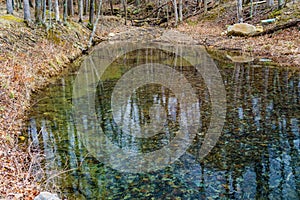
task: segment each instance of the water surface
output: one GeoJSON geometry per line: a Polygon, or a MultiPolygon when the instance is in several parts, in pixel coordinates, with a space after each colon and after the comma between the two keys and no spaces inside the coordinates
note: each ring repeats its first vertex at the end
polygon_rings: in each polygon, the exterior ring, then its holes
{"type": "Polygon", "coordinates": [[[253,199],[300,199],[300,133],[299,129],[300,103],[300,71],[296,69],[280,68],[270,66],[256,65],[249,63],[237,64],[215,61],[222,77],[226,92],[227,105],[226,110],[226,118],[222,133],[216,145],[204,159],[199,158],[199,151],[209,124],[211,111],[211,101],[209,92],[201,74],[185,60],[171,53],[153,49],[141,49],[122,56],[115,60],[104,73],[97,87],[97,96],[95,106],[97,116],[101,121],[100,125],[107,137],[116,145],[122,148],[145,153],[159,149],[171,142],[180,128],[179,123],[179,117],[181,113],[179,102],[172,90],[159,84],[145,84],[133,92],[128,103],[128,130],[133,127],[137,129],[150,122],[150,118],[156,118],[159,122],[160,113],[151,112],[152,105],[158,105],[166,114],[162,129],[154,136],[147,138],[138,138],[120,130],[112,116],[111,97],[114,88],[121,77],[136,66],[152,62],[161,63],[170,67],[184,75],[195,91],[198,100],[199,126],[197,135],[188,150],[176,161],[163,169],[147,173],[131,173],[121,172],[106,165],[92,156],[80,141],[73,113],[74,106],[72,102],[73,86],[77,73],[71,73],[63,77],[35,97],[37,102],[33,107],[28,124],[28,134],[35,147],[44,150],[45,154],[44,170],[46,175],[46,186],[60,188],[60,196],[72,199],[253,199]]]}

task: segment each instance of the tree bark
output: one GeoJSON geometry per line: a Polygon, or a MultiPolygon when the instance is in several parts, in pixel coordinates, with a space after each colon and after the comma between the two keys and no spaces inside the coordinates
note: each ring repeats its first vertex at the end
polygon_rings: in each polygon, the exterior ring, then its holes
{"type": "Polygon", "coordinates": [[[41,0],[36,0],[35,3],[35,20],[37,24],[41,22],[42,21],[41,10],[41,5],[42,7],[41,2],[41,0]]]}
{"type": "Polygon", "coordinates": [[[68,15],[70,16],[74,16],[73,0],[68,0],[68,15]]]}
{"type": "Polygon", "coordinates": [[[114,15],[113,5],[113,1],[111,0],[109,0],[110,5],[111,15],[114,15]]]}
{"type": "Polygon", "coordinates": [[[127,25],[127,0],[122,0],[123,7],[125,18],[125,25],[127,25]]]}
{"type": "Polygon", "coordinates": [[[43,13],[42,15],[43,23],[47,22],[46,21],[46,0],[42,0],[43,4],[43,13]]]}
{"type": "Polygon", "coordinates": [[[55,18],[56,22],[59,22],[60,21],[59,10],[59,5],[58,0],[55,0],[55,18]]]}
{"type": "Polygon", "coordinates": [[[68,4],[67,1],[69,0],[64,0],[63,13],[63,20],[66,25],[68,15],[67,10],[68,5],[66,4],[68,4]]]}
{"type": "Polygon", "coordinates": [[[270,7],[274,6],[274,0],[267,0],[267,6],[270,7]]]}
{"type": "Polygon", "coordinates": [[[242,8],[242,0],[237,0],[237,14],[238,22],[241,23],[243,22],[243,16],[242,11],[243,13],[242,8]]]}
{"type": "Polygon", "coordinates": [[[7,14],[13,14],[13,1],[11,0],[7,0],[6,3],[7,10],[7,14]]]}
{"type": "Polygon", "coordinates": [[[48,0],[48,4],[49,14],[49,25],[51,28],[52,24],[52,0],[48,0]]]}
{"type": "Polygon", "coordinates": [[[183,4],[182,0],[179,0],[179,21],[182,22],[183,20],[183,13],[182,12],[183,8],[183,4]]]}
{"type": "Polygon", "coordinates": [[[82,22],[83,20],[83,0],[79,0],[78,5],[79,22],[82,22]]]}
{"type": "Polygon", "coordinates": [[[31,21],[30,10],[29,0],[23,0],[24,14],[24,19],[26,22],[30,22],[31,21]]]}
{"type": "Polygon", "coordinates": [[[94,8],[95,1],[94,0],[90,0],[90,6],[89,21],[90,25],[93,25],[94,21],[94,12],[95,6],[94,8]]]}
{"type": "Polygon", "coordinates": [[[93,37],[94,37],[97,27],[97,26],[101,12],[102,4],[102,0],[99,0],[98,10],[96,20],[94,24],[93,25],[93,29],[89,40],[88,47],[89,49],[92,45],[93,37]]]}
{"type": "Polygon", "coordinates": [[[178,18],[177,5],[177,0],[173,0],[173,4],[175,17],[175,26],[179,25],[178,24],[178,18]]]}
{"type": "Polygon", "coordinates": [[[83,14],[86,15],[88,14],[89,8],[89,0],[84,0],[85,3],[84,12],[83,14]]]}

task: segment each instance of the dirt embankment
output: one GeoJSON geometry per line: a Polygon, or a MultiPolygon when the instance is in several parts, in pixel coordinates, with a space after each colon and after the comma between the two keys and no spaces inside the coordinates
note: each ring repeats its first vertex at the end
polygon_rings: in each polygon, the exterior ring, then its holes
{"type": "MultiPolygon", "coordinates": [[[[20,136],[26,109],[28,109],[31,95],[34,91],[46,85],[53,76],[57,76],[66,68],[67,64],[73,61],[82,55],[82,50],[86,49],[91,30],[86,28],[87,22],[86,18],[83,23],[76,23],[77,19],[70,20],[67,25],[56,23],[48,31],[45,26],[32,24],[29,28],[23,21],[23,15],[22,10],[11,15],[7,15],[4,2],[0,2],[0,107],[0,199],[4,198],[31,199],[39,192],[39,188],[35,182],[32,173],[36,159],[35,155],[31,154],[26,145],[22,146],[17,142],[25,138],[20,136]]],[[[110,32],[114,32],[127,27],[123,27],[120,19],[116,17],[108,17],[102,19],[100,28],[95,36],[95,40],[99,41],[110,32]]]]}

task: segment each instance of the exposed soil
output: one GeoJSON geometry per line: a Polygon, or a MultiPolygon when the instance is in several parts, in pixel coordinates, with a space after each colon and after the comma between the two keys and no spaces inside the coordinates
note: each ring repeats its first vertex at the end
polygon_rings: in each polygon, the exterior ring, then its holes
{"type": "MultiPolygon", "coordinates": [[[[25,140],[21,133],[26,111],[29,107],[30,99],[32,93],[48,84],[52,77],[58,76],[64,71],[70,62],[72,62],[82,55],[82,50],[87,48],[87,44],[91,32],[87,27],[87,20],[82,24],[73,22],[77,20],[70,20],[67,26],[56,23],[52,29],[47,31],[45,26],[30,25],[29,28],[23,21],[23,15],[21,10],[11,15],[6,14],[5,4],[0,2],[0,109],[0,199],[4,198],[9,199],[31,199],[38,194],[40,189],[33,176],[33,169],[42,157],[31,151],[27,144],[22,146],[20,141],[25,140]]],[[[127,29],[120,18],[114,17],[105,17],[101,22],[95,38],[96,43],[101,41],[110,32],[116,32],[127,29]]]]}

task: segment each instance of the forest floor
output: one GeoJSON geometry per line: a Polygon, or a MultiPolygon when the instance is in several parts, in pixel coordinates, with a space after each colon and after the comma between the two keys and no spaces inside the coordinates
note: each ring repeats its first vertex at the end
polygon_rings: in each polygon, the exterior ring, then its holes
{"type": "MultiPolygon", "coordinates": [[[[26,111],[29,107],[30,97],[33,92],[48,84],[52,77],[57,76],[66,70],[66,65],[82,55],[82,50],[86,48],[90,34],[90,30],[86,28],[86,19],[82,25],[71,20],[67,26],[56,23],[53,28],[47,31],[45,27],[35,25],[27,26],[23,21],[23,15],[21,10],[11,15],[6,15],[5,3],[0,1],[0,117],[0,198],[19,199],[31,199],[41,191],[33,176],[33,169],[41,157],[32,153],[29,146],[19,141],[26,139],[22,134],[22,126],[24,122],[26,111]]],[[[263,36],[257,37],[230,37],[220,34],[226,30],[226,25],[232,24],[235,11],[232,7],[228,8],[221,7],[208,12],[205,16],[194,16],[174,29],[190,35],[200,43],[212,48],[221,49],[236,49],[245,53],[265,58],[269,58],[283,66],[300,66],[300,39],[299,26],[294,27],[263,36]]],[[[106,17],[101,22],[101,32],[97,32],[96,41],[101,41],[107,39],[108,33],[135,30],[123,25],[123,21],[116,17],[106,17]]],[[[283,22],[287,12],[299,13],[299,4],[292,8],[286,8],[278,13],[271,12],[267,14],[280,16],[283,22]]],[[[259,21],[258,17],[251,20],[255,23],[259,21]]],[[[260,18],[272,16],[259,16],[260,18]]],[[[275,25],[269,25],[268,28],[275,25]]]]}
{"type": "MultiPolygon", "coordinates": [[[[221,5],[205,14],[196,16],[189,19],[177,27],[178,30],[191,36],[200,43],[214,50],[223,50],[228,51],[232,50],[259,58],[270,60],[277,65],[284,66],[293,66],[300,67],[300,23],[293,27],[277,31],[273,33],[255,37],[241,37],[227,36],[225,32],[227,30],[227,26],[236,23],[236,6],[234,2],[221,5]]],[[[264,19],[276,18],[276,22],[272,24],[268,24],[263,26],[264,31],[292,21],[300,19],[300,2],[293,4],[289,3],[286,7],[281,10],[264,8],[258,9],[256,13],[251,20],[249,17],[245,16],[245,22],[254,25],[260,25],[260,21],[264,19]]],[[[250,12],[250,6],[244,8],[245,13],[250,12]]]]}

